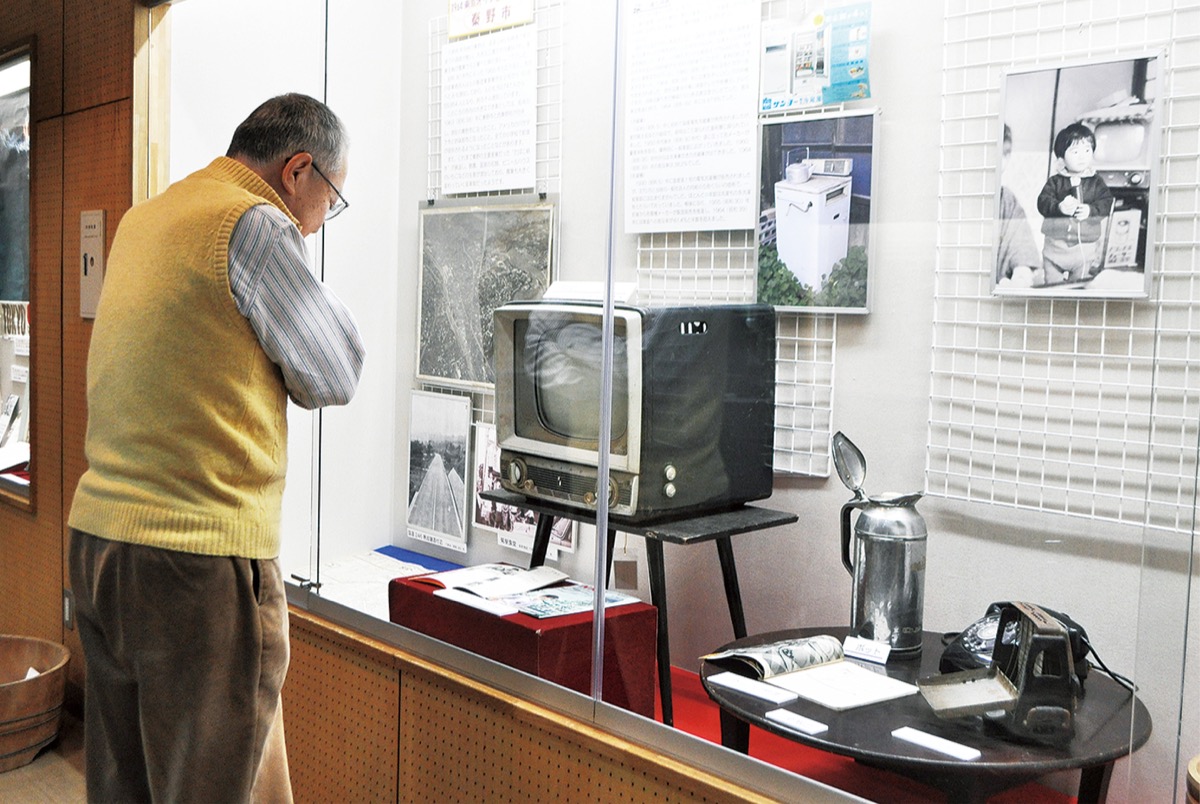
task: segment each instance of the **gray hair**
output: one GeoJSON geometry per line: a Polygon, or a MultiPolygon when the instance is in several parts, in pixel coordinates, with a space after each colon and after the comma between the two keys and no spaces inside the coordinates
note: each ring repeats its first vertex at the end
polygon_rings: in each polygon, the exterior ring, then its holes
{"type": "Polygon", "coordinates": [[[267,100],[254,110],[235,130],[226,155],[230,157],[241,157],[265,165],[301,152],[309,152],[317,164],[328,172],[336,173],[342,171],[349,143],[347,134],[341,120],[323,103],[305,94],[289,93],[267,100]]]}

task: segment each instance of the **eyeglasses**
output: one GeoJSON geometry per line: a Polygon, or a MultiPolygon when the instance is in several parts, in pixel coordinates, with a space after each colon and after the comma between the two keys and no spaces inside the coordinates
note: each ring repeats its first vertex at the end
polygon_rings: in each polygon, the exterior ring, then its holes
{"type": "Polygon", "coordinates": [[[340,191],[318,167],[314,160],[311,164],[314,170],[335,192],[338,200],[331,205],[324,219],[327,222],[333,219],[348,207],[348,203],[340,191]]]}

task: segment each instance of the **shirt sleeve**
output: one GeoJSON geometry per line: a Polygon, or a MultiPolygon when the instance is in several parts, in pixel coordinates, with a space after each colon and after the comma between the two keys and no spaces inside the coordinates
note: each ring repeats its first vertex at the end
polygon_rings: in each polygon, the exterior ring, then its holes
{"type": "Polygon", "coordinates": [[[266,204],[249,209],[233,228],[229,248],[229,282],[238,310],[247,318],[267,356],[280,368],[290,397],[305,409],[349,403],[359,380],[365,351],[354,318],[346,306],[310,271],[303,239],[297,227],[279,210],[266,204]]]}

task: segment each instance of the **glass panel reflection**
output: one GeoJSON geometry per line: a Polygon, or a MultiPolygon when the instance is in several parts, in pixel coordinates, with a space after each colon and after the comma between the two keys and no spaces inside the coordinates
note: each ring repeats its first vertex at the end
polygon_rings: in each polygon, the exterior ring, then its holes
{"type": "Polygon", "coordinates": [[[30,219],[30,127],[29,122],[30,58],[27,52],[14,56],[0,54],[0,491],[28,498],[30,439],[28,426],[30,405],[29,357],[30,219]]]}

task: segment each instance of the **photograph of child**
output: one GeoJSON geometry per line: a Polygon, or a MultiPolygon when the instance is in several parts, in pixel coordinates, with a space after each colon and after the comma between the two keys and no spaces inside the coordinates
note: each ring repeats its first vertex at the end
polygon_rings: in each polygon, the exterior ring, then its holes
{"type": "Polygon", "coordinates": [[[1094,165],[1096,138],[1091,129],[1082,123],[1073,123],[1060,130],[1054,140],[1053,153],[1062,163],[1060,170],[1049,176],[1038,197],[1037,210],[1044,218],[1041,229],[1045,239],[1043,250],[1044,284],[1089,279],[1100,270],[1104,256],[1099,249],[1107,218],[1113,207],[1114,199],[1103,179],[1097,175],[1094,165]]]}
{"type": "Polygon", "coordinates": [[[1155,55],[1008,72],[1003,76],[995,204],[993,292],[998,295],[1070,295],[1093,298],[1144,298],[1149,294],[1154,248],[1156,158],[1159,133],[1156,110],[1161,92],[1159,56],[1155,55]]]}

